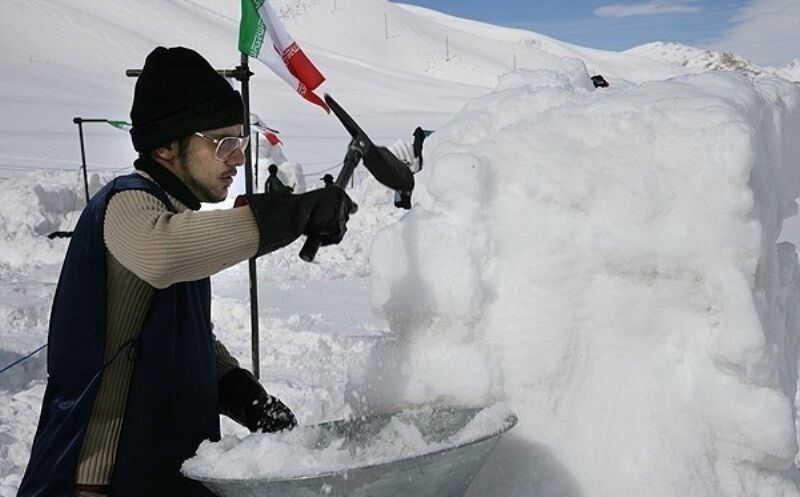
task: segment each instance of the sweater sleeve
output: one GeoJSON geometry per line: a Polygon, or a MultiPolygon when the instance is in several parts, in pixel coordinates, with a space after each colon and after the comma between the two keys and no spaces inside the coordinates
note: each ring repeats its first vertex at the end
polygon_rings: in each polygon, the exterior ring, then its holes
{"type": "Polygon", "coordinates": [[[233,369],[240,367],[236,358],[232,356],[223,343],[221,342],[214,335],[214,351],[216,359],[217,371],[217,379],[221,378],[233,369]]]}
{"type": "Polygon", "coordinates": [[[259,230],[250,208],[240,208],[206,211],[187,210],[179,213],[170,212],[157,198],[146,192],[138,190],[129,190],[118,193],[109,201],[104,222],[104,240],[109,251],[123,266],[155,288],[165,288],[177,282],[192,281],[207,277],[257,254],[259,242],[259,230]]]}

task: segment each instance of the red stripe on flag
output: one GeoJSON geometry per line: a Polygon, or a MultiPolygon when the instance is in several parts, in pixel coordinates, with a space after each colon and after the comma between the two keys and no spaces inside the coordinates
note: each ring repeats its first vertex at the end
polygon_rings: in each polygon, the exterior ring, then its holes
{"type": "Polygon", "coordinates": [[[277,135],[271,132],[264,133],[265,137],[272,146],[275,146],[279,144],[282,144],[282,142],[278,137],[277,135]]]}
{"type": "Polygon", "coordinates": [[[319,106],[324,109],[328,113],[330,113],[330,109],[326,103],[319,97],[301,83],[299,83],[296,91],[304,98],[310,102],[315,104],[319,106]]]}
{"type": "Polygon", "coordinates": [[[312,91],[325,81],[324,77],[307,57],[295,41],[283,52],[282,57],[285,64],[291,73],[304,85],[312,91]]]}

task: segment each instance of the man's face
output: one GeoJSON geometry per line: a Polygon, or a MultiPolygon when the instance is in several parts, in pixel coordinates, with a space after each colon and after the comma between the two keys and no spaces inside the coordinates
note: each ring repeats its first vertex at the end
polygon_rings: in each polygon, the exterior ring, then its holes
{"type": "MultiPolygon", "coordinates": [[[[226,199],[234,177],[237,173],[237,167],[241,166],[245,160],[244,154],[238,149],[223,162],[217,159],[215,153],[217,145],[210,141],[194,134],[189,140],[185,160],[179,158],[178,163],[181,178],[187,186],[201,202],[219,202],[226,199]]],[[[242,129],[242,125],[234,125],[228,127],[210,130],[200,131],[204,136],[218,140],[231,136],[240,136],[242,129]]]]}

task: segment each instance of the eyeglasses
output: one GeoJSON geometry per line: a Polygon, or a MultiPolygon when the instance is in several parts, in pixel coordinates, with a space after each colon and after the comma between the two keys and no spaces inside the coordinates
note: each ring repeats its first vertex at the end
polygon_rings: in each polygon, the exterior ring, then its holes
{"type": "Polygon", "coordinates": [[[230,136],[219,139],[211,137],[199,132],[194,132],[195,135],[215,144],[216,144],[215,156],[217,160],[224,162],[227,160],[238,150],[244,154],[249,142],[249,136],[230,136]]]}

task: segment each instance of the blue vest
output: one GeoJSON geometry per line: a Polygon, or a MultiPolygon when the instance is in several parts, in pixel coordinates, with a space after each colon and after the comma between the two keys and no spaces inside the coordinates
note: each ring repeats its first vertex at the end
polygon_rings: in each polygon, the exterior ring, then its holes
{"type": "MultiPolygon", "coordinates": [[[[155,292],[143,326],[137,337],[116,351],[112,361],[135,361],[111,483],[111,494],[115,497],[136,497],[213,496],[202,485],[182,477],[179,472],[180,464],[194,453],[204,439],[220,440],[216,369],[210,318],[210,282],[206,279],[178,284],[155,292]]],[[[106,250],[103,235],[104,218],[108,202],[115,193],[126,190],[143,190],[155,196],[171,211],[176,212],[165,192],[153,182],[136,173],[115,179],[98,192],[84,210],[76,227],[65,258],[55,296],[51,315],[48,342],[48,381],[29,463],[17,496],[74,497],[75,476],[83,440],[102,375],[106,331],[107,293],[106,250]]]]}

